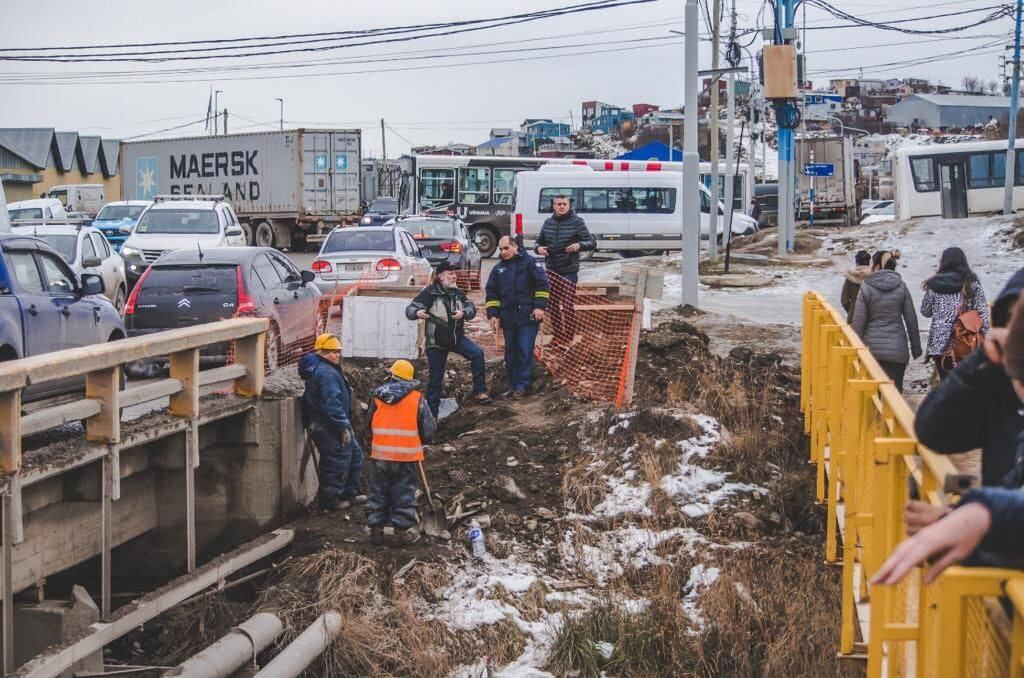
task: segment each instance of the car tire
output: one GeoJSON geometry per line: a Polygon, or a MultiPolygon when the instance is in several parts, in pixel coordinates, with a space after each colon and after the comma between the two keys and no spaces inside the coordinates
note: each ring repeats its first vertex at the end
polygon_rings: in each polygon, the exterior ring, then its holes
{"type": "Polygon", "coordinates": [[[117,294],[114,301],[114,305],[119,314],[123,316],[123,313],[126,302],[127,295],[125,287],[124,285],[119,286],[117,294]]]}
{"type": "Polygon", "coordinates": [[[280,365],[282,354],[280,333],[276,325],[272,323],[266,335],[265,350],[265,359],[264,363],[265,371],[269,371],[277,369],[280,365]]]}
{"type": "Polygon", "coordinates": [[[247,246],[253,246],[255,243],[255,232],[252,226],[249,222],[239,222],[243,232],[247,246]]]}
{"type": "Polygon", "coordinates": [[[257,224],[255,232],[255,245],[261,247],[268,247],[273,248],[275,241],[275,233],[273,227],[269,221],[262,221],[257,224]]]}
{"type": "Polygon", "coordinates": [[[498,242],[498,235],[490,226],[480,226],[471,230],[471,236],[475,244],[481,253],[482,258],[488,258],[494,255],[497,250],[498,242]]]}

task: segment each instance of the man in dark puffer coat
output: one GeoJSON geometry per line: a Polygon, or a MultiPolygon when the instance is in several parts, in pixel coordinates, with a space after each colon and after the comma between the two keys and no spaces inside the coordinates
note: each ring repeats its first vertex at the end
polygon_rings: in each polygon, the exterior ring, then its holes
{"type": "Polygon", "coordinates": [[[535,250],[538,255],[545,258],[547,271],[556,273],[564,282],[559,281],[557,277],[552,280],[552,290],[551,309],[556,341],[563,342],[571,341],[575,332],[573,303],[580,264],[580,251],[594,251],[597,245],[596,240],[589,231],[583,219],[571,208],[569,197],[559,194],[552,202],[553,214],[544,223],[536,241],[535,250]]]}

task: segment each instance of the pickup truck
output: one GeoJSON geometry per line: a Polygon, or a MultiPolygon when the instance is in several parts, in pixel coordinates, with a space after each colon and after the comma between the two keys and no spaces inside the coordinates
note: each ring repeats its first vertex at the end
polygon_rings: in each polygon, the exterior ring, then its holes
{"type": "MultiPolygon", "coordinates": [[[[103,296],[104,284],[101,276],[90,274],[76,275],[56,250],[41,239],[18,234],[0,233],[0,362],[61,350],[122,339],[126,334],[122,318],[112,303],[103,296]]],[[[81,387],[79,379],[72,382],[48,382],[25,390],[25,399],[37,399],[65,393],[81,387]]]]}

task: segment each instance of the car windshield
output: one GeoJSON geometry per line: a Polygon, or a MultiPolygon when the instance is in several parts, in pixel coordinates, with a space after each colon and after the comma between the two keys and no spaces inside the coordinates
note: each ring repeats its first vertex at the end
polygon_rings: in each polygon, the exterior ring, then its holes
{"type": "Polygon", "coordinates": [[[391,198],[377,198],[371,203],[367,209],[367,212],[380,213],[395,213],[398,209],[398,204],[397,199],[391,198]]]}
{"type": "Polygon", "coordinates": [[[390,231],[374,231],[366,230],[347,229],[334,231],[325,243],[322,253],[361,251],[380,251],[393,252],[395,248],[394,241],[394,234],[390,231]]]}
{"type": "Polygon", "coordinates": [[[228,297],[234,297],[237,293],[237,267],[232,265],[227,266],[186,265],[182,266],[154,266],[146,277],[139,296],[140,301],[153,296],[191,294],[217,294],[228,297]]]}
{"type": "Polygon", "coordinates": [[[43,219],[43,213],[42,208],[19,208],[15,209],[9,209],[8,213],[10,220],[43,219]]]}
{"type": "Polygon", "coordinates": [[[219,224],[216,212],[211,210],[165,209],[151,209],[143,216],[135,230],[138,233],[187,234],[215,234],[219,232],[219,224]]]}
{"type": "Polygon", "coordinates": [[[137,219],[145,208],[145,205],[106,205],[99,213],[96,218],[98,220],[108,220],[137,219]]]}
{"type": "Polygon", "coordinates": [[[63,234],[37,234],[35,237],[42,239],[56,249],[63,259],[69,263],[74,262],[77,243],[77,235],[63,234]]]}
{"type": "Polygon", "coordinates": [[[400,222],[401,226],[407,229],[416,239],[450,237],[454,237],[454,228],[452,222],[439,220],[418,219],[416,220],[405,220],[400,222]]]}

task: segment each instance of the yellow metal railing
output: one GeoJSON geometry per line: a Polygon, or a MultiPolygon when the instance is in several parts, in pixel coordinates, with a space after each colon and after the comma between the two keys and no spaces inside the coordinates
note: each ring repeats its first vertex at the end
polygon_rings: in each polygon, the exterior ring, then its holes
{"type": "Polygon", "coordinates": [[[870,586],[868,581],[904,536],[903,512],[908,496],[909,478],[914,477],[922,500],[947,505],[964,481],[948,459],[922,446],[914,436],[912,411],[873,357],[841,315],[816,292],[807,292],[803,301],[801,406],[810,443],[810,461],[817,465],[817,498],[827,506],[826,561],[842,560],[842,583],[840,656],[867,656],[868,676],[1009,676],[1024,678],[1024,572],[992,568],[949,567],[933,584],[923,585],[919,568],[897,586],[870,586]]]}

